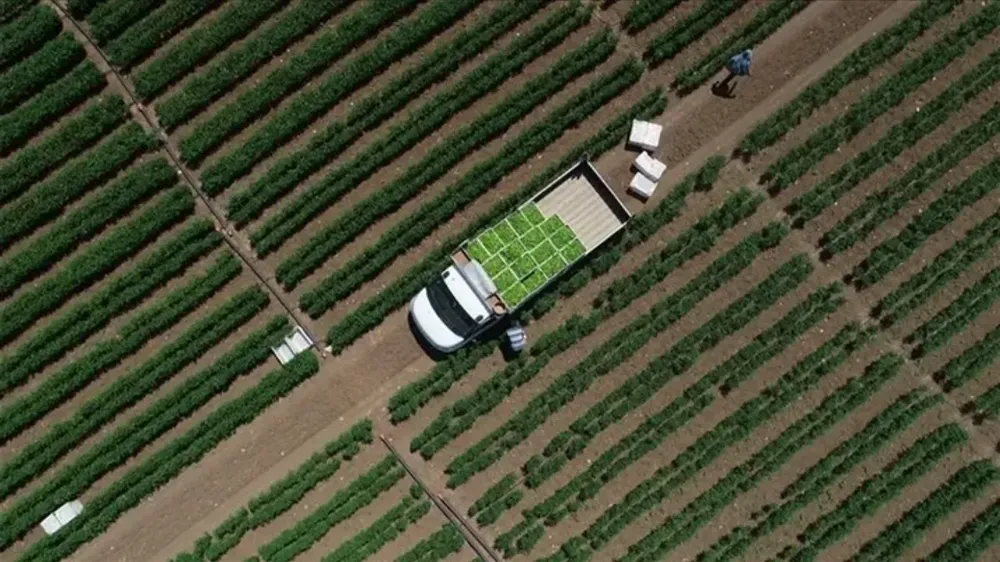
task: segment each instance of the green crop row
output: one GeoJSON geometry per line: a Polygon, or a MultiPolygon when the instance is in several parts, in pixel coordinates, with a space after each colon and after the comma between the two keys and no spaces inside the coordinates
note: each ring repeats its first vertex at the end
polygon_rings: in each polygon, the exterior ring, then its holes
{"type": "Polygon", "coordinates": [[[165,159],[160,158],[136,168],[89,200],[80,208],[57,219],[46,232],[18,252],[11,255],[0,264],[0,298],[11,295],[16,289],[46,271],[89,239],[96,237],[110,224],[126,216],[133,210],[155,194],[177,184],[177,174],[165,159]]]}
{"type": "MultiPolygon", "coordinates": [[[[750,260],[738,263],[728,254],[712,264],[738,264],[733,270],[719,272],[711,267],[680,291],[660,301],[644,314],[617,333],[579,363],[560,376],[541,394],[532,399],[524,408],[497,429],[455,458],[446,468],[449,487],[457,487],[498,460],[508,451],[522,442],[551,416],[588,389],[593,382],[620,366],[660,332],[684,316],[702,299],[722,285],[704,274],[713,272],[721,282],[732,277],[726,273],[740,271],[757,253],[749,251],[750,260]]],[[[691,367],[701,353],[713,348],[724,338],[745,326],[778,298],[792,289],[812,272],[804,256],[788,262],[760,284],[689,334],[645,369],[614,390],[573,424],[574,435],[568,439],[558,439],[557,443],[572,450],[570,456],[581,450],[597,433],[649,399],[662,386],[691,367]],[[595,417],[597,428],[588,427],[595,417]]],[[[557,466],[546,471],[554,474],[566,459],[552,460],[557,466]]]]}
{"type": "MultiPolygon", "coordinates": [[[[610,73],[597,78],[565,103],[551,111],[545,118],[506,143],[494,157],[478,164],[440,194],[422,205],[408,217],[395,224],[375,242],[302,296],[299,306],[313,317],[317,317],[384,270],[396,259],[416,246],[449,220],[501,181],[505,177],[554,144],[567,130],[578,125],[637,81],[642,74],[642,66],[633,62],[618,67],[610,73]]],[[[403,199],[394,200],[390,188],[383,189],[367,208],[366,201],[350,211],[350,222],[345,220],[340,235],[325,248],[328,256],[383,216],[399,208],[403,199]]],[[[340,225],[338,220],[330,228],[335,229],[340,225]]]]}
{"type": "MultiPolygon", "coordinates": [[[[399,178],[363,200],[323,228],[276,268],[276,277],[287,288],[293,287],[323,264],[328,258],[380,219],[390,214],[418,195],[476,150],[504,134],[513,126],[574,80],[592,70],[612,54],[616,42],[612,33],[601,33],[582,47],[560,59],[543,74],[532,80],[430,150],[426,156],[403,172],[399,178]]],[[[519,136],[520,145],[505,145],[494,164],[504,169],[514,168],[520,159],[527,159],[521,151],[533,153],[556,140],[567,127],[576,124],[639,79],[643,67],[636,61],[630,60],[594,80],[580,94],[548,114],[544,120],[527,130],[524,136],[519,136]]],[[[355,187],[356,183],[334,181],[337,187],[298,211],[286,229],[272,230],[257,248],[265,253],[277,248],[296,227],[302,227],[321,212],[335,199],[355,187]]],[[[450,210],[457,213],[455,206],[475,195],[459,191],[468,184],[461,181],[441,196],[449,199],[450,210]]],[[[399,141],[405,145],[415,144],[431,131],[415,128],[411,137],[399,141]]],[[[343,178],[360,180],[369,176],[374,168],[362,166],[357,174],[343,178]]],[[[300,303],[315,318],[326,306],[311,307],[300,303]]],[[[421,208],[415,216],[427,214],[427,208],[421,208]]],[[[486,189],[476,181],[472,188],[486,189]]],[[[475,170],[483,174],[485,168],[478,165],[475,170]]]]}
{"type": "Polygon", "coordinates": [[[177,92],[155,107],[159,122],[166,130],[171,130],[187,122],[218,98],[224,95],[274,57],[284,53],[288,47],[317,28],[326,20],[349,4],[349,0],[305,0],[278,16],[273,24],[247,40],[215,62],[208,64],[177,92]]]}
{"type": "Polygon", "coordinates": [[[880,300],[874,308],[872,315],[880,320],[880,324],[884,327],[891,326],[925,303],[934,295],[983,257],[1000,241],[1000,213],[996,213],[968,231],[964,237],[938,256],[918,273],[908,279],[890,294],[880,300]]]}
{"type": "MultiPolygon", "coordinates": [[[[161,334],[189,314],[239,274],[241,267],[240,263],[232,254],[226,253],[203,275],[171,293],[148,309],[140,313],[119,330],[117,337],[97,343],[87,354],[48,377],[34,390],[5,407],[0,414],[0,443],[6,443],[66,401],[82,388],[135,352],[153,338],[161,334]]],[[[148,273],[157,277],[151,283],[160,284],[191,260],[188,255],[180,254],[169,261],[157,263],[158,269],[148,273]]],[[[196,256],[207,250],[203,245],[191,247],[196,256]]],[[[221,241],[217,236],[207,241],[214,245],[221,241]]],[[[112,287],[120,292],[120,287],[112,287]]]]}
{"type": "MultiPolygon", "coordinates": [[[[70,419],[54,425],[41,437],[34,440],[17,455],[8,460],[0,469],[0,498],[6,498],[33,479],[39,476],[75,447],[144,397],[157,389],[251,319],[268,305],[268,297],[261,289],[253,288],[240,293],[199,321],[144,363],[117,378],[105,389],[78,408],[70,419]]],[[[44,403],[40,407],[53,407],[66,398],[64,391],[56,387],[53,395],[42,397],[44,403]]],[[[143,425],[143,419],[158,409],[158,403],[117,432],[131,431],[143,425]]],[[[198,380],[230,365],[218,364],[215,368],[199,374],[184,383],[182,387],[188,387],[198,380]]],[[[192,398],[181,395],[172,399],[168,396],[166,404],[175,404],[182,396],[186,401],[192,398]]],[[[249,352],[249,358],[255,358],[263,352],[249,352]]],[[[71,473],[64,473],[64,480],[74,477],[71,473]]],[[[50,482],[48,488],[57,489],[58,485],[50,482]]],[[[116,446],[127,439],[123,436],[116,446]]]]}
{"type": "Polygon", "coordinates": [[[59,79],[50,84],[16,111],[0,116],[0,155],[7,155],[23,145],[43,128],[71,110],[106,85],[104,76],[91,61],[84,61],[59,79]]]}
{"type": "MultiPolygon", "coordinates": [[[[417,503],[419,495],[415,498],[409,495],[363,531],[345,541],[335,550],[322,558],[322,562],[362,562],[374,555],[384,546],[399,536],[412,524],[418,521],[431,510],[431,502],[426,500],[417,503]]],[[[418,493],[423,492],[417,487],[418,493]]]]}
{"type": "Polygon", "coordinates": [[[1000,354],[1000,327],[994,329],[982,339],[959,355],[951,360],[935,374],[935,379],[944,386],[945,390],[949,392],[962,386],[969,381],[977,379],[988,372],[987,370],[1000,354]]]}
{"type": "MultiPolygon", "coordinates": [[[[170,279],[182,272],[199,258],[218,246],[223,241],[209,221],[196,221],[177,236],[159,246],[153,253],[125,273],[113,279],[93,297],[51,320],[13,353],[0,360],[0,397],[26,381],[30,376],[58,360],[106,325],[113,318],[135,306],[170,279]]],[[[93,366],[99,369],[118,361],[106,358],[101,360],[95,354],[93,366]]],[[[130,331],[142,332],[139,325],[129,322],[130,331]]]]}
{"type": "Polygon", "coordinates": [[[126,29],[146,16],[157,7],[158,0],[118,0],[98,4],[92,12],[88,14],[86,20],[89,25],[90,35],[101,45],[118,36],[126,29]]]}
{"type": "MultiPolygon", "coordinates": [[[[697,256],[709,251],[725,229],[725,221],[718,225],[712,223],[720,217],[712,217],[704,222],[715,227],[699,237],[696,233],[668,245],[662,252],[651,257],[643,271],[631,278],[636,282],[630,286],[629,298],[621,297],[594,309],[584,317],[574,315],[555,330],[543,336],[531,350],[531,358],[512,363],[480,385],[468,396],[447,407],[411,443],[411,451],[419,450],[427,459],[456,436],[470,428],[477,418],[488,413],[520,386],[533,379],[551,359],[600,327],[604,321],[650,290],[670,273],[697,256]]],[[[750,237],[710,266],[696,279],[674,294],[665,297],[649,312],[632,323],[640,332],[624,328],[590,355],[601,358],[593,367],[610,368],[602,357],[630,341],[635,342],[647,339],[660,330],[659,317],[675,320],[747,266],[759,254],[777,245],[786,233],[776,225],[750,237]]],[[[496,441],[497,436],[492,434],[476,446],[485,449],[496,441]]],[[[593,375],[589,369],[583,369],[589,375],[593,375]]],[[[494,460],[483,456],[485,462],[494,460]]],[[[586,360],[577,369],[586,366],[586,360]]]]}
{"type": "Polygon", "coordinates": [[[17,560],[21,562],[56,562],[72,555],[79,547],[101,534],[120,517],[173,478],[185,468],[196,463],[218,444],[235,433],[238,428],[254,420],[262,411],[319,371],[319,361],[313,353],[303,353],[284,366],[265,375],[261,381],[238,397],[223,404],[196,425],[134,466],[106,489],[92,496],[84,511],[57,534],[42,538],[28,547],[17,560]]]}
{"type": "MultiPolygon", "coordinates": [[[[1000,61],[1000,51],[996,51],[988,66],[980,66],[953,83],[939,96],[895,126],[878,141],[811,190],[795,198],[788,207],[794,224],[801,225],[818,216],[848,191],[932,132],[952,114],[960,110],[966,102],[982,92],[1000,79],[1000,72],[992,70],[1000,61]]],[[[876,229],[881,223],[895,215],[910,201],[924,192],[944,174],[996,134],[1000,106],[995,106],[972,125],[962,130],[895,180],[882,191],[870,194],[858,207],[823,235],[820,241],[824,260],[845,251],[876,229]]]]}
{"type": "Polygon", "coordinates": [[[392,455],[388,455],[369,471],[355,479],[345,488],[337,492],[331,499],[320,505],[307,516],[258,549],[259,557],[266,562],[289,562],[295,557],[308,549],[334,526],[348,519],[404,478],[406,472],[392,455]]]}
{"type": "Polygon", "coordinates": [[[989,548],[1000,539],[1000,502],[996,502],[989,508],[985,510],[958,530],[954,536],[923,560],[923,562],[974,562],[989,548]]]}
{"type": "MultiPolygon", "coordinates": [[[[418,49],[442,30],[452,25],[467,14],[480,0],[465,0],[458,2],[440,0],[429,5],[423,12],[395,27],[392,33],[371,50],[351,59],[334,78],[293,100],[240,146],[224,155],[202,174],[203,187],[210,194],[220,193],[250,171],[258,162],[269,156],[353,92],[367,84],[393,63],[418,49]]],[[[310,141],[305,150],[298,152],[290,158],[309,151],[309,147],[322,144],[332,131],[340,132],[344,128],[354,129],[360,120],[368,130],[401,108],[401,99],[415,99],[427,86],[453,72],[459,61],[466,60],[486,47],[543,6],[540,0],[512,4],[503,4],[460,36],[436,49],[384,89],[366,98],[351,110],[343,122],[330,126],[310,141]],[[404,98],[398,90],[405,90],[409,95],[404,98]]],[[[329,155],[317,154],[309,159],[329,161],[329,155]]],[[[284,159],[274,169],[274,175],[282,175],[284,159]]],[[[311,163],[304,166],[312,170],[311,163]]]]}
{"type": "Polygon", "coordinates": [[[127,108],[123,100],[117,96],[111,96],[97,101],[85,109],[80,116],[71,119],[50,135],[43,138],[38,143],[21,150],[0,168],[0,203],[5,203],[17,197],[26,191],[35,183],[73,157],[78,155],[95,144],[103,137],[119,126],[128,116],[127,108]]]}
{"type": "MultiPolygon", "coordinates": [[[[122,465],[215,397],[226,391],[235,379],[250,372],[271,356],[269,347],[287,333],[288,323],[284,317],[275,317],[267,326],[250,334],[210,366],[196,373],[141,412],[111,430],[105,437],[62,468],[43,484],[18,498],[0,518],[5,524],[0,535],[0,545],[5,548],[25,534],[59,506],[89,490],[104,475],[122,465]]],[[[29,459],[20,465],[20,474],[4,475],[14,477],[31,474],[33,464],[36,469],[51,465],[58,456],[67,452],[118,414],[154,390],[181,367],[196,360],[206,349],[196,349],[200,341],[185,347],[174,345],[177,355],[172,357],[162,352],[157,356],[169,362],[163,365],[148,363],[115,382],[98,397],[107,403],[93,399],[76,412],[71,420],[56,425],[42,441],[33,442],[29,449],[33,451],[50,446],[48,451],[39,451],[45,457],[29,459]],[[145,373],[153,380],[141,380],[145,373]]],[[[232,333],[266,306],[267,296],[257,288],[235,297],[206,318],[222,322],[218,327],[203,321],[196,326],[202,333],[187,332],[185,336],[220,339],[232,333]],[[223,312],[234,314],[234,318],[227,318],[223,312]]],[[[5,484],[17,481],[4,479],[5,484]]]]}
{"type": "MultiPolygon", "coordinates": [[[[343,166],[336,169],[269,220],[250,236],[258,253],[266,254],[274,250],[317,215],[339,199],[363,180],[435,131],[458,112],[467,108],[474,102],[497,88],[512,76],[522,71],[528,63],[559,45],[572,31],[584,24],[587,18],[583,15],[555,22],[555,27],[530,44],[515,42],[471,71],[452,87],[443,91],[430,101],[410,113],[405,121],[393,126],[388,132],[343,166]]],[[[574,78],[598,64],[597,59],[604,60],[614,48],[614,37],[606,32],[597,35],[583,47],[562,57],[542,74],[529,83],[540,91],[548,93],[557,91],[574,78]]],[[[473,127],[467,125],[446,142],[460,142],[454,147],[440,143],[431,153],[437,158],[444,157],[450,160],[468,151],[470,143],[483,140],[483,135],[475,135],[473,127]]],[[[494,119],[499,107],[507,107],[510,112],[524,111],[519,92],[517,96],[508,96],[490,110],[489,116],[494,119]]],[[[475,123],[487,126],[486,132],[513,124],[502,118],[493,124],[481,116],[475,123]]],[[[541,103],[533,91],[523,103],[532,107],[541,103]]]]}
{"type": "Polygon", "coordinates": [[[981,418],[996,419],[1000,414],[1000,383],[989,389],[974,400],[972,406],[977,416],[981,418]]]}
{"type": "MultiPolygon", "coordinates": [[[[220,109],[180,142],[180,156],[190,164],[196,164],[230,138],[240,132],[281,102],[285,98],[300,89],[360,44],[415,8],[418,0],[371,0],[339,22],[334,27],[318,36],[303,53],[291,58],[249,89],[220,109]]],[[[276,117],[280,120],[286,119],[287,111],[297,111],[309,96],[321,96],[338,91],[333,89],[344,75],[338,71],[333,78],[313,89],[292,103],[293,109],[285,109],[276,117]]],[[[476,0],[459,0],[451,3],[459,7],[457,17],[469,11],[476,0]]],[[[313,113],[313,118],[323,113],[330,105],[325,105],[313,113]]],[[[415,17],[422,21],[427,17],[436,17],[422,12],[415,17]]],[[[458,18],[454,17],[433,27],[446,26],[458,18]]]]}
{"type": "MultiPolygon", "coordinates": [[[[82,18],[85,16],[99,4],[106,0],[67,0],[66,4],[71,14],[77,18],[82,18]]],[[[5,1],[22,2],[26,3],[30,2],[34,2],[34,0],[29,0],[26,2],[23,0],[3,0],[5,1]]]]}
{"type": "Polygon", "coordinates": [[[467,512],[468,517],[473,517],[477,514],[483,511],[514,490],[517,483],[517,477],[513,474],[508,474],[498,482],[490,487],[484,494],[471,505],[467,512]]]}
{"type": "Polygon", "coordinates": [[[110,62],[118,67],[127,68],[136,64],[148,56],[161,45],[213,7],[213,3],[202,0],[167,0],[135,25],[130,27],[116,38],[105,45],[104,50],[110,62]]]}
{"type": "Polygon", "coordinates": [[[0,23],[5,22],[13,18],[31,6],[35,4],[37,0],[0,0],[0,23]]]}
{"type": "MultiPolygon", "coordinates": [[[[899,104],[910,94],[955,60],[959,58],[977,41],[990,34],[1000,23],[1000,4],[991,3],[916,57],[907,61],[897,73],[888,77],[866,93],[849,107],[846,112],[827,124],[820,127],[803,143],[790,150],[764,171],[763,178],[767,181],[772,192],[780,192],[788,187],[838,147],[851,139],[880,116],[899,104]]],[[[976,78],[971,74],[966,74],[969,80],[976,78]]]]}
{"type": "Polygon", "coordinates": [[[416,544],[413,548],[397,558],[392,562],[438,562],[444,560],[450,555],[459,551],[465,544],[465,540],[462,534],[454,523],[448,523],[432,535],[416,544]]]}
{"type": "Polygon", "coordinates": [[[839,445],[782,491],[782,502],[778,505],[770,504],[753,514],[753,519],[765,518],[752,527],[737,526],[707,549],[698,555],[699,562],[730,562],[741,558],[756,541],[769,535],[781,526],[791,521],[794,515],[811,503],[820,498],[824,491],[861,463],[875,454],[898,436],[932,406],[944,400],[940,395],[924,396],[923,388],[903,395],[875,417],[860,431],[839,445]]]}
{"type": "MultiPolygon", "coordinates": [[[[777,355],[840,304],[839,285],[832,285],[814,293],[788,313],[778,322],[691,386],[664,408],[646,418],[642,424],[605,451],[582,472],[537,505],[523,512],[524,521],[497,538],[497,545],[509,555],[535,546],[529,537],[542,535],[540,521],[549,526],[553,526],[580,507],[581,503],[595,496],[600,489],[628,467],[656,448],[675,431],[692,419],[714,402],[716,385],[727,384],[731,390],[777,355]]],[[[578,446],[567,447],[576,435],[572,432],[563,432],[548,443],[543,451],[544,458],[535,455],[524,464],[525,486],[536,489],[561,468],[567,459],[579,453],[595,435],[580,418],[573,425],[586,433],[578,446]]],[[[662,356],[679,360],[672,352],[662,356]]]]}
{"type": "MultiPolygon", "coordinates": [[[[869,194],[859,206],[822,236],[820,243],[825,257],[842,253],[873,232],[883,223],[899,213],[905,206],[924,192],[939,178],[1000,131],[1000,105],[996,105],[975,124],[959,132],[936,152],[910,169],[906,174],[890,184],[883,191],[869,194]]],[[[932,102],[919,115],[930,113],[932,102]]],[[[1000,51],[998,51],[997,64],[1000,64],[1000,51]]],[[[993,74],[1000,80],[1000,71],[993,74]]]]}
{"type": "MultiPolygon", "coordinates": [[[[674,79],[674,85],[680,92],[689,92],[701,85],[718,72],[732,55],[754,46],[760,43],[809,4],[809,0],[776,0],[761,8],[755,14],[753,19],[742,28],[721,40],[709,53],[690,66],[680,71],[674,79]]],[[[650,64],[656,66],[663,60],[651,59],[650,64]]]]}
{"type": "Polygon", "coordinates": [[[747,0],[721,0],[703,2],[689,14],[683,18],[678,20],[650,41],[642,57],[654,65],[659,65],[675,56],[690,44],[718,25],[721,21],[738,10],[747,3],[747,0]]]}
{"type": "Polygon", "coordinates": [[[366,419],[356,424],[312,455],[302,464],[270,487],[267,491],[252,498],[246,507],[241,507],[214,530],[197,539],[191,551],[178,554],[171,562],[216,562],[228,553],[249,532],[274,520],[297,504],[307,493],[321,483],[327,481],[340,467],[342,462],[350,461],[360,450],[362,445],[372,443],[372,422],[366,419]]]}
{"type": "Polygon", "coordinates": [[[624,16],[622,25],[631,35],[639,32],[660,19],[676,6],[680,4],[682,0],[638,0],[629,10],[624,16]]]}
{"type": "Polygon", "coordinates": [[[88,191],[103,183],[142,154],[156,146],[156,140],[145,132],[137,123],[129,123],[112,137],[105,139],[96,147],[60,170],[58,174],[39,185],[10,205],[0,208],[0,246],[7,246],[35,231],[63,211],[65,207],[88,191]]]}
{"type": "Polygon", "coordinates": [[[171,84],[177,81],[236,41],[250,33],[260,24],[286,5],[282,0],[238,0],[227,7],[219,14],[203,26],[191,29],[183,39],[134,73],[131,77],[138,97],[143,100],[148,100],[161,93],[171,84]]]}
{"type": "Polygon", "coordinates": [[[792,560],[796,562],[815,560],[824,549],[849,534],[859,524],[883,505],[898,496],[907,487],[933,468],[938,461],[968,439],[967,434],[956,424],[948,424],[923,437],[895,460],[890,466],[866,480],[845,499],[838,503],[836,507],[808,525],[803,533],[799,535],[799,545],[786,547],[777,555],[776,560],[792,560]]]}
{"type": "MultiPolygon", "coordinates": [[[[841,364],[868,338],[868,334],[855,325],[850,324],[812,353],[797,363],[766,391],[749,401],[682,452],[668,465],[660,468],[650,477],[631,489],[621,501],[608,508],[582,535],[571,538],[553,555],[542,560],[546,562],[576,562],[588,559],[628,525],[658,505],[680,486],[720,456],[730,446],[747,438],[757,426],[774,416],[803,393],[815,387],[821,379],[841,364]]],[[[865,384],[848,383],[849,391],[836,395],[838,403],[849,402],[865,391],[865,384]]],[[[865,379],[879,380],[875,373],[865,379]]],[[[886,374],[881,369],[875,372],[886,374]]]]}
{"type": "MultiPolygon", "coordinates": [[[[888,355],[880,358],[868,366],[863,376],[850,380],[808,413],[782,432],[778,437],[759,450],[749,459],[733,469],[708,490],[689,503],[678,513],[667,518],[665,522],[628,547],[626,555],[618,560],[622,562],[649,562],[662,559],[679,545],[691,537],[742,494],[750,491],[781,468],[790,458],[822,436],[865,402],[898,372],[903,360],[899,356],[888,355]]],[[[758,411],[751,419],[764,417],[758,411]]]]}
{"type": "Polygon", "coordinates": [[[45,6],[36,6],[18,16],[14,20],[0,28],[0,71],[4,70],[35,51],[62,31],[62,25],[56,13],[51,9],[45,6]]]}
{"type": "Polygon", "coordinates": [[[7,113],[62,76],[85,57],[84,51],[71,34],[66,33],[46,43],[38,50],[0,75],[0,114],[7,113]]]}
{"type": "Polygon", "coordinates": [[[170,190],[153,205],[148,207],[139,215],[115,228],[69,261],[53,275],[48,277],[28,290],[20,292],[0,310],[0,343],[6,344],[23,332],[45,314],[54,310],[76,294],[111,272],[171,227],[189,216],[194,211],[194,201],[190,192],[178,187],[170,190]]]}
{"type": "Polygon", "coordinates": [[[995,268],[970,287],[963,291],[961,295],[933,317],[919,327],[905,339],[906,343],[914,344],[913,357],[922,357],[939,349],[948,343],[952,337],[963,330],[979,316],[990,309],[993,304],[1000,298],[1000,268],[995,268]]]}
{"type": "MultiPolygon", "coordinates": [[[[666,102],[660,91],[654,91],[620,113],[601,130],[570,150],[562,160],[553,164],[541,173],[536,175],[519,190],[497,202],[459,233],[446,239],[414,266],[396,278],[376,296],[363,303],[340,322],[332,326],[327,337],[328,343],[337,354],[360,337],[378,325],[392,312],[400,308],[424,285],[447,266],[451,251],[460,243],[507,214],[534,194],[575,161],[587,154],[595,157],[618,145],[627,135],[633,119],[649,119],[662,112],[666,102]]],[[[556,292],[567,295],[575,292],[595,276],[603,274],[621,257],[620,252],[633,246],[620,246],[613,241],[589,255],[578,267],[577,273],[556,283],[552,292],[543,292],[533,307],[541,317],[542,303],[553,304],[556,292]]],[[[654,231],[674,218],[678,210],[667,209],[665,201],[653,209],[636,217],[626,225],[624,239],[643,236],[648,229],[654,231]],[[634,236],[629,226],[640,224],[645,226],[636,228],[634,236]]],[[[433,379],[435,388],[445,390],[467,371],[450,370],[442,376],[432,375],[426,379],[428,386],[433,379]]],[[[408,417],[411,412],[395,416],[400,420],[408,417]]],[[[418,405],[406,400],[416,408],[422,406],[426,399],[418,405]]],[[[528,317],[522,314],[522,321],[528,317]]]]}
{"type": "Polygon", "coordinates": [[[942,519],[959,508],[962,504],[970,501],[981,495],[986,488],[1000,478],[1000,470],[988,460],[980,460],[966,466],[958,471],[944,484],[939,487],[876,537],[865,544],[856,555],[851,558],[851,562],[891,562],[901,557],[908,548],[921,539],[924,533],[942,519]]]}
{"type": "Polygon", "coordinates": [[[860,288],[871,287],[910,257],[930,236],[951,225],[952,221],[967,207],[972,206],[988,194],[1000,187],[1000,159],[995,159],[989,164],[978,170],[960,184],[949,189],[928,206],[926,210],[914,218],[900,233],[877,246],[862,263],[855,267],[851,275],[856,286],[860,288]]]}
{"type": "Polygon", "coordinates": [[[746,154],[755,154],[777,142],[820,107],[826,104],[846,86],[869,75],[872,71],[900,52],[912,41],[928,30],[933,24],[952,11],[960,4],[960,0],[923,1],[904,18],[855,49],[839,63],[810,85],[793,100],[780,108],[758,123],[739,143],[739,152],[746,154]]]}
{"type": "MultiPolygon", "coordinates": [[[[317,172],[360,138],[362,134],[375,128],[419,96],[430,87],[458,70],[460,65],[478,55],[518,23],[506,18],[504,12],[494,12],[500,17],[496,22],[491,15],[479,26],[474,27],[425,57],[384,88],[360,101],[341,122],[333,123],[310,140],[306,147],[278,161],[250,188],[233,196],[228,208],[229,219],[241,224],[257,216],[313,173],[317,172]]],[[[589,15],[571,5],[560,10],[529,30],[523,37],[516,37],[499,55],[486,60],[485,67],[500,64],[506,59],[516,59],[535,53],[529,61],[557,45],[574,30],[586,23],[589,15]]],[[[455,96],[464,91],[475,92],[479,83],[490,77],[482,70],[474,70],[480,80],[465,79],[461,87],[451,90],[455,96]]],[[[540,8],[535,0],[516,4],[515,20],[525,19],[540,8]]],[[[210,168],[207,172],[209,188],[223,189],[222,185],[214,180],[210,168]]],[[[435,104],[425,104],[422,111],[427,112],[435,104]]],[[[438,102],[447,103],[448,97],[438,97],[438,102]]],[[[514,4],[504,4],[509,8],[515,8],[514,4]]]]}

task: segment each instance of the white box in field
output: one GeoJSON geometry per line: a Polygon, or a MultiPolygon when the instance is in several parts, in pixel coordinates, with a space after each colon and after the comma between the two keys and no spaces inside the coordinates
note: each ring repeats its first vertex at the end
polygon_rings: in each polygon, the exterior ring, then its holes
{"type": "Polygon", "coordinates": [[[276,345],[272,346],[272,350],[282,365],[286,364],[302,352],[306,350],[313,345],[312,340],[300,326],[296,326],[292,332],[276,345]]]}
{"type": "Polygon", "coordinates": [[[659,181],[666,169],[666,165],[658,160],[652,157],[646,152],[642,152],[635,160],[636,169],[648,178],[654,182],[659,181]]]}
{"type": "Polygon", "coordinates": [[[83,509],[82,503],[78,500],[74,500],[64,504],[42,521],[41,526],[47,535],[52,535],[79,515],[83,509]]]}
{"type": "Polygon", "coordinates": [[[658,147],[663,128],[662,126],[655,123],[637,120],[633,120],[631,131],[629,137],[629,144],[651,151],[653,151],[658,147]]]}
{"type": "Polygon", "coordinates": [[[652,181],[641,173],[636,173],[629,184],[629,189],[632,193],[645,200],[651,197],[657,186],[657,183],[652,181]]]}

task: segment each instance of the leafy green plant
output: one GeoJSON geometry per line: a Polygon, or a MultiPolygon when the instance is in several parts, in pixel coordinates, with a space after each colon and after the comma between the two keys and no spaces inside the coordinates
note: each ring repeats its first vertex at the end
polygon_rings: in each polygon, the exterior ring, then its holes
{"type": "Polygon", "coordinates": [[[969,381],[977,379],[983,375],[1000,354],[1000,327],[994,329],[982,339],[951,360],[935,374],[935,379],[949,392],[962,386],[969,381]]]}
{"type": "Polygon", "coordinates": [[[412,524],[418,521],[431,510],[431,502],[426,500],[417,503],[415,497],[407,496],[385,514],[363,531],[340,544],[337,549],[322,558],[322,562],[362,562],[374,555],[384,546],[399,536],[412,524]]]}
{"type": "Polygon", "coordinates": [[[643,58],[656,66],[674,57],[687,46],[700,38],[726,18],[741,8],[748,0],[714,0],[703,2],[686,16],[680,19],[651,40],[643,54],[643,58]]]}
{"type": "Polygon", "coordinates": [[[156,8],[157,0],[119,0],[111,2],[103,2],[97,5],[88,15],[86,20],[89,25],[90,35],[100,44],[104,44],[118,36],[130,26],[141,20],[156,8]]]}
{"type": "Polygon", "coordinates": [[[426,539],[422,540],[411,549],[397,558],[392,562],[438,562],[444,560],[450,555],[460,550],[465,544],[465,539],[454,523],[449,523],[426,539]]]}
{"type": "MultiPolygon", "coordinates": [[[[63,30],[59,18],[53,10],[47,6],[37,5],[20,14],[0,30],[0,71],[4,70],[34,52],[45,43],[52,39],[63,30]]],[[[7,10],[3,10],[6,16],[7,10]]]]}
{"type": "MultiPolygon", "coordinates": [[[[157,48],[211,8],[214,4],[201,0],[167,0],[154,10],[108,43],[103,46],[110,62],[119,67],[128,68],[138,63],[148,56],[157,48]]],[[[97,14],[97,9],[90,16],[97,14]]]]}
{"type": "Polygon", "coordinates": [[[681,0],[638,0],[629,10],[623,19],[623,26],[629,33],[634,34],[639,32],[660,19],[676,6],[681,3],[681,0]]]}
{"type": "Polygon", "coordinates": [[[5,114],[19,105],[66,73],[85,57],[84,50],[69,33],[65,33],[41,46],[38,50],[0,75],[0,114],[5,114]]]}
{"type": "Polygon", "coordinates": [[[996,502],[962,527],[948,541],[943,544],[923,561],[927,562],[974,562],[984,552],[1000,539],[1000,502],[996,502]]]}
{"type": "Polygon", "coordinates": [[[995,268],[970,287],[963,291],[960,296],[905,338],[907,343],[915,344],[913,352],[915,357],[922,357],[941,348],[955,335],[959,333],[981,314],[987,311],[1000,297],[1000,268],[995,268]]]}

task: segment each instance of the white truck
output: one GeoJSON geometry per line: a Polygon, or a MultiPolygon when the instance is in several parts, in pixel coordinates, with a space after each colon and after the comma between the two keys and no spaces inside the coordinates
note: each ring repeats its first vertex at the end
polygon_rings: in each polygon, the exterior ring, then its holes
{"type": "Polygon", "coordinates": [[[632,215],[589,161],[585,157],[563,173],[518,208],[473,238],[462,243],[452,255],[451,265],[409,301],[409,312],[416,329],[433,348],[445,353],[457,350],[509,315],[624,227],[632,215]]]}

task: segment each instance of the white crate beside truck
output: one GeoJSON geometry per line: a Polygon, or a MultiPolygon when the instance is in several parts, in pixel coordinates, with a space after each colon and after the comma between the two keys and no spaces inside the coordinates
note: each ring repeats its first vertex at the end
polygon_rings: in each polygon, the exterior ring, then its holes
{"type": "Polygon", "coordinates": [[[462,243],[452,255],[452,264],[410,301],[409,311],[415,327],[430,345],[445,353],[458,349],[513,312],[624,227],[632,215],[588,160],[582,159],[555,179],[517,209],[473,238],[462,243]]]}

